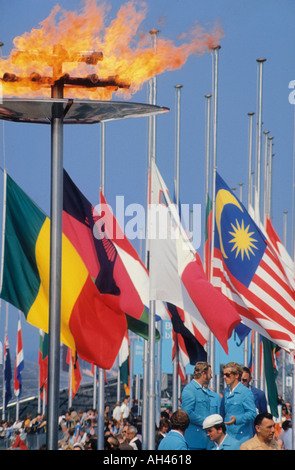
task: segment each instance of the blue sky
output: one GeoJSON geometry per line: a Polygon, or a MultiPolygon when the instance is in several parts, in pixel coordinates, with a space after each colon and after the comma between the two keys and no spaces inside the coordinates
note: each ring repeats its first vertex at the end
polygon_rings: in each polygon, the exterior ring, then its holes
{"type": "MultiPolygon", "coordinates": [[[[140,29],[146,33],[154,27],[160,30],[159,36],[173,41],[178,45],[180,35],[186,32],[197,22],[206,29],[218,22],[226,35],[220,41],[217,152],[217,170],[231,188],[243,183],[243,202],[246,202],[248,175],[248,112],[256,112],[257,68],[256,59],[262,57],[267,59],[264,65],[263,98],[263,130],[269,130],[274,139],[273,200],[272,221],[279,235],[283,239],[283,211],[288,210],[288,251],[292,251],[293,203],[292,199],[294,138],[294,106],[289,103],[289,82],[295,79],[295,63],[293,59],[295,40],[294,18],[295,6],[293,0],[259,0],[152,0],[147,2],[148,11],[140,29]]],[[[162,73],[157,80],[157,104],[170,108],[170,112],[157,118],[156,162],[168,187],[173,192],[175,149],[175,86],[181,84],[180,187],[181,203],[202,204],[204,221],[205,141],[205,94],[212,92],[212,54],[199,56],[191,55],[181,69],[162,73]]],[[[106,199],[115,208],[115,195],[124,195],[126,204],[137,203],[145,205],[147,177],[147,145],[148,127],[146,117],[106,123],[106,199]]],[[[0,167],[5,165],[12,178],[49,214],[50,210],[50,126],[0,122],[0,167]]],[[[98,203],[100,175],[99,171],[100,137],[99,125],[83,126],[64,126],[64,166],[79,187],[93,204],[98,203]]],[[[57,3],[68,11],[82,6],[80,1],[63,1],[11,0],[1,3],[0,26],[3,58],[11,53],[14,38],[35,27],[46,18],[57,3]]],[[[22,322],[24,351],[38,348],[38,336],[35,328],[22,322]]],[[[18,313],[11,307],[9,325],[10,348],[14,351],[18,313]]],[[[130,99],[137,102],[147,103],[147,84],[130,99]]],[[[109,19],[113,19],[121,5],[127,2],[112,1],[109,19]]],[[[0,316],[0,341],[4,336],[5,311],[2,304],[0,316]]],[[[0,199],[2,203],[3,184],[0,183],[0,199]]],[[[254,137],[256,119],[254,117],[254,137]]]]}

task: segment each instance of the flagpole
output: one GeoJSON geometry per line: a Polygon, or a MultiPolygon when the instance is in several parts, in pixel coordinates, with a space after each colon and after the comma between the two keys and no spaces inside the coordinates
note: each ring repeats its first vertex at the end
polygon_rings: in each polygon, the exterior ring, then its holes
{"type": "Polygon", "coordinates": [[[248,113],[249,119],[249,127],[248,132],[249,136],[248,153],[248,212],[252,203],[252,159],[253,139],[253,117],[255,113],[254,112],[250,112],[248,113]]]}
{"type": "MultiPolygon", "coordinates": [[[[213,194],[212,199],[212,229],[211,252],[211,259],[210,280],[212,283],[213,273],[213,257],[214,247],[215,225],[215,208],[216,186],[217,157],[217,121],[218,99],[218,81],[219,51],[221,47],[218,44],[213,50],[213,94],[212,92],[213,100],[213,150],[213,177],[212,190],[213,194]]],[[[210,361],[212,373],[212,380],[211,385],[214,391],[216,387],[215,366],[215,343],[213,334],[210,331],[210,361]]]]}
{"type": "MultiPolygon", "coordinates": [[[[155,450],[155,313],[156,303],[154,300],[150,301],[149,324],[149,343],[148,360],[149,366],[148,401],[149,410],[148,417],[148,437],[147,442],[148,446],[148,450],[155,450]]],[[[156,116],[154,115],[149,118],[150,155],[149,153],[149,166],[150,168],[151,159],[156,157],[156,116]]],[[[151,92],[150,99],[152,104],[156,105],[157,80],[155,75],[150,80],[151,92]]],[[[158,30],[150,30],[153,41],[154,50],[156,54],[157,42],[157,36],[159,32],[158,30]]],[[[151,262],[150,258],[149,262],[151,262]]]]}
{"type": "MultiPolygon", "coordinates": [[[[105,393],[104,370],[100,368],[98,370],[98,402],[97,406],[98,416],[98,429],[97,450],[104,450],[104,406],[105,400],[104,395],[105,393]]],[[[101,122],[101,168],[100,175],[101,181],[100,186],[101,190],[105,195],[105,123],[101,122]]]]}
{"type": "MultiPolygon", "coordinates": [[[[258,218],[256,221],[259,225],[260,217],[260,207],[261,185],[261,148],[262,126],[262,98],[263,92],[262,88],[263,82],[263,63],[267,60],[263,58],[257,59],[258,69],[258,116],[256,138],[256,175],[255,198],[255,210],[258,210],[258,214],[256,214],[258,218]]],[[[259,379],[259,333],[255,330],[255,342],[254,375],[254,382],[256,387],[258,387],[259,379]]]]}
{"type": "Polygon", "coordinates": [[[268,136],[269,146],[269,155],[268,159],[269,163],[269,172],[268,195],[268,215],[271,219],[272,211],[272,159],[274,155],[272,152],[273,146],[273,141],[274,137],[270,136],[269,138],[268,136]]]}
{"type": "MultiPolygon", "coordinates": [[[[62,220],[63,198],[63,122],[64,112],[62,103],[55,102],[52,107],[51,130],[51,200],[50,217],[51,221],[50,234],[50,270],[49,293],[49,326],[48,371],[48,401],[47,424],[47,450],[54,450],[58,448],[58,426],[59,404],[60,364],[60,342],[61,320],[61,309],[62,243],[62,220]]],[[[57,81],[52,87],[51,96],[56,99],[63,98],[63,84],[57,81]]],[[[60,69],[55,71],[59,73],[60,69]]]]}
{"type": "MultiPolygon", "coordinates": [[[[211,115],[210,111],[211,107],[211,102],[212,94],[206,94],[205,97],[206,101],[205,102],[205,169],[206,167],[205,174],[205,206],[207,210],[208,199],[210,192],[209,176],[210,174],[210,131],[211,115]]],[[[211,280],[211,276],[210,265],[208,258],[206,255],[206,247],[204,243],[204,253],[205,271],[208,279],[211,280]]],[[[210,333],[208,342],[206,345],[206,352],[210,354],[211,335],[210,333]]],[[[205,235],[206,233],[207,221],[207,217],[205,220],[205,235]]],[[[209,212],[208,215],[206,209],[206,216],[209,216],[209,212]]],[[[210,247],[210,253],[212,248],[210,247]]],[[[212,233],[212,226],[211,231],[212,233]]],[[[211,258],[212,260],[212,253],[211,258]]]]}
{"type": "Polygon", "coordinates": [[[265,225],[267,213],[268,195],[268,137],[269,131],[264,131],[265,140],[264,141],[264,181],[263,202],[263,222],[265,225]]]}
{"type": "MultiPolygon", "coordinates": [[[[286,352],[284,348],[282,351],[282,397],[284,401],[286,397],[286,352]]],[[[286,211],[283,211],[284,223],[284,245],[287,251],[287,217],[288,211],[284,210],[286,211]]]]}
{"type": "MultiPolygon", "coordinates": [[[[5,420],[5,380],[5,359],[4,357],[3,364],[3,405],[2,416],[2,420],[5,420]]],[[[9,305],[7,301],[6,303],[6,312],[5,331],[5,338],[8,333],[8,305],[9,305]]],[[[5,343],[4,341],[4,347],[3,352],[4,354],[5,347],[5,343]]]]}
{"type": "MultiPolygon", "coordinates": [[[[175,147],[175,203],[179,214],[179,178],[180,156],[180,113],[181,91],[182,85],[175,85],[176,103],[176,123],[175,140],[176,138],[175,147]]],[[[172,408],[173,412],[177,411],[178,407],[179,386],[178,381],[179,357],[179,353],[178,342],[176,339],[175,349],[175,353],[173,361],[173,383],[172,408]]]]}
{"type": "MultiPolygon", "coordinates": [[[[210,118],[211,120],[210,114],[211,100],[212,94],[206,94],[205,97],[206,101],[205,102],[205,124],[206,122],[205,129],[205,160],[206,164],[205,183],[205,207],[207,207],[209,193],[210,189],[209,186],[210,164],[210,118]]],[[[208,260],[206,256],[205,243],[204,245],[204,252],[205,270],[208,278],[210,275],[209,270],[209,266],[206,265],[208,260]]],[[[205,222],[207,225],[207,220],[205,222]]]]}

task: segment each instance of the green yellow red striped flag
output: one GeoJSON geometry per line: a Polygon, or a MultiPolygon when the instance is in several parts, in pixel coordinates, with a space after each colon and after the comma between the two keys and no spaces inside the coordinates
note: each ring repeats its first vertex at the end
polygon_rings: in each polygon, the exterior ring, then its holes
{"type": "MultiPolygon", "coordinates": [[[[50,233],[50,220],[22,190],[9,175],[6,175],[6,204],[4,258],[1,292],[0,296],[23,312],[27,321],[43,331],[48,332],[49,308],[50,233]]],[[[64,233],[62,239],[62,271],[61,294],[61,341],[73,350],[83,359],[105,369],[111,368],[118,354],[127,326],[126,317],[122,312],[106,305],[101,294],[96,287],[82,259],[64,233]]]]}

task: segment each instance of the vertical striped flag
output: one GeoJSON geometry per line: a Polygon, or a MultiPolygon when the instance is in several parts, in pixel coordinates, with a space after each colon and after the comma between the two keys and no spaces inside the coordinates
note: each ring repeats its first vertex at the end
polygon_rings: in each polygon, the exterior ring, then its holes
{"type": "Polygon", "coordinates": [[[14,386],[14,392],[15,396],[20,397],[22,389],[22,383],[21,372],[23,371],[24,367],[24,361],[23,346],[22,339],[21,324],[21,320],[19,316],[17,334],[16,354],[15,365],[14,386]]]}
{"type": "Polygon", "coordinates": [[[40,395],[43,400],[43,395],[45,392],[46,396],[46,400],[47,398],[47,389],[48,367],[48,334],[41,330],[40,329],[39,351],[38,359],[39,369],[39,385],[40,395]]]}
{"type": "MultiPolygon", "coordinates": [[[[76,351],[72,351],[69,347],[67,353],[67,360],[66,358],[67,363],[71,366],[71,378],[72,397],[73,399],[76,394],[80,386],[81,380],[82,378],[81,373],[78,356],[76,351]]],[[[69,388],[69,393],[70,391],[70,386],[69,388]]]]}

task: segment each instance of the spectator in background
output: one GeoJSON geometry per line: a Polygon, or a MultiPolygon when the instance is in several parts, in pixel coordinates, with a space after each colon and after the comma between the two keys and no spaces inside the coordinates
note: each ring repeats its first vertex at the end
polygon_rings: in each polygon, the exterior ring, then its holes
{"type": "Polygon", "coordinates": [[[166,418],[161,418],[160,421],[158,430],[155,437],[155,449],[157,450],[159,445],[161,441],[167,434],[169,430],[170,426],[170,420],[166,418]]]}
{"type": "Polygon", "coordinates": [[[126,442],[135,450],[140,450],[142,449],[141,436],[138,435],[137,429],[135,426],[131,425],[132,426],[128,426],[126,433],[126,442]]]}
{"type": "Polygon", "coordinates": [[[130,397],[128,396],[126,396],[123,401],[121,407],[121,422],[123,422],[123,420],[127,420],[129,418],[130,410],[129,405],[130,397]]]}
{"type": "Polygon", "coordinates": [[[116,402],[115,406],[114,407],[112,415],[113,419],[117,421],[118,422],[122,421],[121,420],[121,407],[119,402],[116,402]]]}

